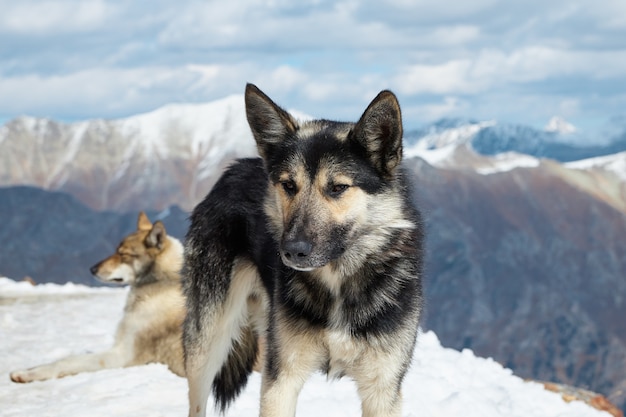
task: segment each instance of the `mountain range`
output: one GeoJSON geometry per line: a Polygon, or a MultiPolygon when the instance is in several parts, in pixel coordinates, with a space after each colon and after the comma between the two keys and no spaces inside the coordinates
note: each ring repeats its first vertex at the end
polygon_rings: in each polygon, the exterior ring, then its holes
{"type": "Polygon", "coordinates": [[[171,105],[146,114],[119,120],[93,120],[69,124],[60,123],[52,120],[21,117],[8,122],[0,130],[0,185],[30,185],[49,190],[64,191],[74,196],[93,209],[122,211],[149,208],[161,210],[175,203],[188,210],[203,196],[213,183],[221,168],[235,157],[255,155],[255,148],[246,123],[242,97],[228,97],[216,102],[198,105],[171,105]]]}
{"type": "Polygon", "coordinates": [[[407,132],[406,139],[413,144],[419,143],[423,149],[434,149],[451,144],[468,144],[479,154],[491,156],[511,152],[551,159],[561,162],[567,162],[614,154],[626,150],[626,130],[618,123],[607,128],[600,138],[593,135],[584,135],[563,119],[556,117],[542,130],[529,126],[491,121],[478,121],[458,119],[443,119],[421,129],[407,132]]]}
{"type": "MultiPolygon", "coordinates": [[[[235,95],[213,102],[201,104],[174,104],[160,108],[152,112],[117,120],[91,120],[67,124],[52,120],[23,116],[10,121],[0,128],[0,186],[25,185],[69,193],[93,209],[123,211],[149,209],[162,210],[174,203],[188,211],[207,193],[223,168],[234,158],[256,155],[256,149],[245,118],[243,97],[235,95]]],[[[580,138],[567,142],[571,135],[508,124],[445,119],[421,129],[406,132],[407,156],[416,156],[436,150],[467,145],[481,155],[496,155],[512,152],[520,153],[538,158],[548,158],[563,162],[613,154],[626,150],[626,130],[616,132],[601,145],[589,144],[582,146],[580,138]]]]}
{"type": "MultiPolygon", "coordinates": [[[[423,210],[427,229],[426,298],[428,307],[423,327],[434,330],[445,345],[459,349],[469,347],[482,356],[491,356],[524,377],[562,382],[599,391],[626,409],[626,245],[626,135],[619,133],[602,144],[581,146],[579,138],[568,142],[565,132],[486,122],[445,120],[405,135],[405,161],[414,178],[416,202],[423,210]]],[[[148,211],[151,217],[163,219],[170,234],[183,238],[189,211],[200,200],[232,158],[255,155],[254,143],[248,130],[241,97],[232,97],[201,105],[174,105],[122,120],[97,120],[68,124],[21,116],[0,128],[0,197],[0,217],[7,219],[0,228],[0,274],[19,279],[27,274],[37,281],[93,283],[88,275],[88,267],[113,251],[122,235],[134,229],[138,209],[148,211]]]]}

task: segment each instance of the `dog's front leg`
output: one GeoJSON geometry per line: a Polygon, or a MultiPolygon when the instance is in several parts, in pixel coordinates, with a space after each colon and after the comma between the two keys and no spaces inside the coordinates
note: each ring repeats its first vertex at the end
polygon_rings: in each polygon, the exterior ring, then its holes
{"type": "Polygon", "coordinates": [[[22,383],[58,378],[66,376],[73,375],[83,372],[89,372],[104,369],[124,367],[128,364],[128,357],[120,349],[111,349],[111,350],[99,353],[94,353],[70,356],[51,363],[24,370],[13,371],[10,375],[11,381],[22,383]]]}
{"type": "Polygon", "coordinates": [[[351,376],[355,379],[362,404],[362,417],[400,417],[402,406],[401,386],[403,377],[411,357],[403,356],[400,352],[390,349],[386,352],[372,349],[365,353],[357,365],[351,371],[351,376]]]}
{"type": "Polygon", "coordinates": [[[297,398],[304,384],[310,375],[321,367],[324,356],[324,351],[318,339],[311,334],[290,332],[286,329],[281,329],[277,335],[268,335],[267,357],[263,373],[261,394],[260,417],[295,417],[297,398]]]}
{"type": "Polygon", "coordinates": [[[359,385],[359,391],[362,402],[362,417],[401,417],[402,396],[400,391],[397,386],[383,384],[378,381],[372,381],[371,385],[367,386],[359,385]]]}
{"type": "Polygon", "coordinates": [[[291,417],[295,416],[297,398],[304,382],[302,377],[297,377],[283,373],[283,375],[276,379],[272,379],[271,377],[263,376],[261,400],[260,413],[260,417],[291,417]]]}

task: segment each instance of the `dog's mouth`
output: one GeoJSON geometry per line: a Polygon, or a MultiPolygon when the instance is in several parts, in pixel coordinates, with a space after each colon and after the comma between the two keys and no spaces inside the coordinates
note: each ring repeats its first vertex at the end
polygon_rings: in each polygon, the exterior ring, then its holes
{"type": "Polygon", "coordinates": [[[94,275],[96,279],[106,284],[124,284],[127,282],[121,277],[112,277],[114,278],[108,277],[101,277],[97,275],[94,275]]]}
{"type": "Polygon", "coordinates": [[[312,271],[316,269],[315,267],[301,266],[297,265],[293,265],[286,262],[284,262],[286,266],[287,266],[297,271],[304,272],[308,272],[312,271]]]}

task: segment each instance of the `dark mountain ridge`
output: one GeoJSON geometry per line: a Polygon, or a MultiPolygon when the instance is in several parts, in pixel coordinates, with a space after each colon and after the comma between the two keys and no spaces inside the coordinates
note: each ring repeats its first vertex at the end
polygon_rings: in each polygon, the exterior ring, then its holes
{"type": "Polygon", "coordinates": [[[490,356],[512,368],[518,374],[527,378],[555,380],[606,393],[613,400],[625,408],[626,368],[626,305],[623,299],[626,290],[626,215],[613,207],[586,194],[547,170],[517,169],[507,173],[483,176],[467,172],[435,169],[416,159],[414,163],[419,203],[425,211],[428,228],[427,299],[427,326],[435,330],[445,345],[459,349],[467,347],[484,356],[490,356]]]}
{"type": "MultiPolygon", "coordinates": [[[[37,282],[52,282],[59,283],[72,282],[99,286],[99,282],[91,277],[89,267],[113,253],[123,236],[136,229],[137,212],[119,213],[109,211],[97,212],[89,208],[67,193],[45,191],[37,188],[25,186],[0,188],[0,216],[7,220],[0,228],[0,241],[4,242],[0,255],[0,274],[15,279],[21,279],[27,275],[37,282]]],[[[152,220],[162,220],[169,234],[182,239],[186,232],[188,215],[177,207],[173,206],[165,211],[145,210],[152,220]]]]}

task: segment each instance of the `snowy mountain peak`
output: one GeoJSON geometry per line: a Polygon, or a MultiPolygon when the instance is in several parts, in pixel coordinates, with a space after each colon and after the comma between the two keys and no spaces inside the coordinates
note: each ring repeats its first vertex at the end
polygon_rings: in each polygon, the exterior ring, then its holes
{"type": "Polygon", "coordinates": [[[448,127],[449,126],[434,125],[412,146],[408,147],[405,151],[405,156],[415,156],[426,150],[432,150],[458,146],[470,143],[476,134],[483,129],[489,127],[497,125],[495,121],[484,121],[482,122],[471,122],[448,127]]]}
{"type": "Polygon", "coordinates": [[[613,173],[613,175],[626,183],[626,152],[622,152],[616,154],[586,159],[572,162],[564,164],[565,167],[573,169],[590,171],[595,170],[601,170],[613,173]]]}
{"type": "Polygon", "coordinates": [[[217,132],[234,128],[242,133],[247,133],[244,114],[244,101],[242,95],[234,95],[216,101],[205,103],[192,103],[170,104],[149,112],[116,121],[123,135],[139,136],[145,141],[155,143],[163,141],[166,136],[174,130],[179,134],[184,133],[178,140],[189,141],[196,144],[207,140],[217,132]]]}
{"type": "Polygon", "coordinates": [[[559,116],[553,116],[548,123],[544,128],[545,131],[564,135],[571,134],[577,132],[577,128],[566,120],[559,116]]]}

